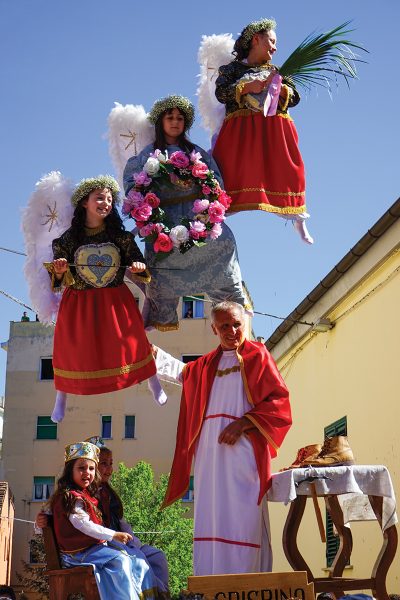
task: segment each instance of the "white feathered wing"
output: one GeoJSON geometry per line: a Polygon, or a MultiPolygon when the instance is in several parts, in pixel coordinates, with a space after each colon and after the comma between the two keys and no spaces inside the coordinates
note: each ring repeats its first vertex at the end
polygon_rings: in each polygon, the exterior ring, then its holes
{"type": "Polygon", "coordinates": [[[119,103],[115,103],[115,107],[111,111],[108,118],[108,126],[109,152],[116,174],[117,179],[122,189],[123,187],[123,171],[128,159],[139,154],[142,149],[149,144],[154,141],[155,137],[154,127],[147,118],[147,113],[142,105],[135,105],[129,104],[125,106],[119,103]]]}
{"type": "Polygon", "coordinates": [[[49,324],[55,321],[62,293],[53,293],[49,275],[42,262],[50,262],[53,258],[51,241],[59,236],[70,227],[73,213],[73,208],[71,204],[71,197],[74,187],[72,182],[68,180],[58,171],[53,171],[40,179],[36,184],[36,188],[30,198],[22,216],[22,228],[24,235],[27,258],[25,262],[24,273],[27,281],[31,305],[37,313],[40,321],[49,324]]]}
{"type": "Polygon", "coordinates": [[[232,34],[222,34],[216,35],[214,34],[210,36],[203,35],[198,54],[198,61],[200,65],[199,84],[197,90],[197,94],[199,98],[198,105],[203,127],[208,130],[211,137],[220,130],[225,114],[225,106],[218,101],[215,95],[215,83],[218,76],[218,71],[221,66],[230,63],[233,59],[232,52],[234,44],[232,34]]]}

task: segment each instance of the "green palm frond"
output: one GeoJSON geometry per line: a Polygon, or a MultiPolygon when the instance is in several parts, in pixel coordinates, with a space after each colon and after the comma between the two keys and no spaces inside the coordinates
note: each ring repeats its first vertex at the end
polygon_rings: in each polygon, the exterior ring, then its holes
{"type": "Polygon", "coordinates": [[[290,83],[310,89],[313,85],[320,85],[329,88],[332,80],[342,76],[349,86],[349,79],[357,78],[355,62],[363,62],[354,51],[359,50],[368,52],[364,47],[349,40],[344,37],[355,30],[346,28],[352,21],[348,21],[325,33],[317,34],[310,34],[294,51],[279,69],[280,74],[287,79],[290,83]]]}

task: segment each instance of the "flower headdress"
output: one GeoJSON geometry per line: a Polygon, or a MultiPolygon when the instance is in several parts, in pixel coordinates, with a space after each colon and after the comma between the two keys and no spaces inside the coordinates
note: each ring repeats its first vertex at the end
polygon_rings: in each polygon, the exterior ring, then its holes
{"type": "Polygon", "coordinates": [[[260,20],[252,22],[245,27],[236,41],[235,46],[236,50],[236,45],[240,45],[243,49],[248,48],[253,37],[257,33],[276,29],[276,23],[274,19],[267,19],[265,18],[260,20]]]}
{"type": "Polygon", "coordinates": [[[86,197],[91,192],[96,189],[100,189],[107,188],[111,191],[114,203],[118,203],[119,199],[118,194],[120,189],[116,180],[111,175],[99,175],[99,177],[83,179],[76,187],[71,198],[71,202],[73,206],[77,206],[80,200],[86,197]]]}
{"type": "Polygon", "coordinates": [[[65,448],[64,459],[65,463],[80,458],[92,460],[98,465],[99,459],[99,455],[100,451],[98,447],[92,443],[86,442],[80,442],[66,446],[65,448]]]}
{"type": "Polygon", "coordinates": [[[188,98],[178,95],[170,95],[155,102],[148,116],[149,121],[154,125],[162,113],[170,109],[177,108],[185,114],[185,130],[190,129],[194,121],[194,107],[188,98]]]}

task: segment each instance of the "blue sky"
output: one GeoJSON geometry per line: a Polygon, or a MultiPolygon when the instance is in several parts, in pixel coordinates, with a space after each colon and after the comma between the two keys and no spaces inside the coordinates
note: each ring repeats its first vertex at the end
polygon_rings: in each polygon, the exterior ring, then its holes
{"type": "MultiPolygon", "coordinates": [[[[383,0],[378,4],[369,0],[310,0],[267,3],[255,0],[251,3],[205,0],[200,3],[121,0],[0,0],[1,145],[2,199],[0,246],[24,251],[19,217],[39,177],[54,169],[75,180],[112,171],[105,134],[108,114],[115,102],[141,104],[149,111],[154,100],[173,92],[189,96],[196,105],[197,53],[202,34],[237,33],[250,21],[271,16],[277,20],[278,51],[274,61],[279,66],[306,35],[315,30],[327,30],[351,18],[356,29],[351,38],[368,48],[367,63],[359,65],[359,81],[352,82],[350,91],[343,83],[332,98],[322,89],[303,96],[300,105],[291,111],[298,130],[307,176],[307,205],[310,213],[309,228],[316,241],[312,248],[302,243],[289,224],[274,216],[258,212],[241,213],[228,219],[237,241],[243,275],[258,310],[285,317],[378,219],[399,196],[399,122],[397,111],[399,94],[398,59],[398,27],[400,11],[399,0],[383,0]]],[[[0,252],[0,289],[30,304],[22,271],[23,257],[0,252]]],[[[0,294],[0,342],[8,339],[10,320],[19,320],[23,309],[0,294]]],[[[254,320],[255,334],[268,337],[280,322],[263,316],[254,320]]],[[[209,140],[198,119],[191,132],[191,140],[208,149],[209,140]]],[[[4,394],[5,352],[0,352],[0,394],[4,394]]]]}

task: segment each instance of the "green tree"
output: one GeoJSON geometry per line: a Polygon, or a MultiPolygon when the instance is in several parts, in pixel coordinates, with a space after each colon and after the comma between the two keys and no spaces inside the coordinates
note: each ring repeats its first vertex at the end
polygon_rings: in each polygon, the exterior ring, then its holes
{"type": "Polygon", "coordinates": [[[162,474],[159,480],[155,481],[153,469],[150,464],[141,461],[134,467],[130,468],[121,462],[117,471],[113,474],[111,483],[121,498],[124,508],[124,519],[130,523],[133,530],[144,544],[148,544],[161,549],[165,552],[169,564],[170,584],[171,595],[177,596],[181,590],[187,588],[187,577],[193,573],[192,555],[193,533],[193,519],[186,516],[189,510],[182,502],[176,502],[165,510],[160,510],[160,506],[164,497],[168,482],[168,475],[162,474]]]}
{"type": "Polygon", "coordinates": [[[47,568],[42,535],[34,535],[30,542],[30,553],[32,562],[28,563],[26,561],[22,561],[23,565],[23,574],[17,573],[17,579],[20,585],[24,587],[27,590],[36,592],[41,595],[41,598],[48,598],[49,594],[49,584],[48,577],[44,574],[47,568]]]}

